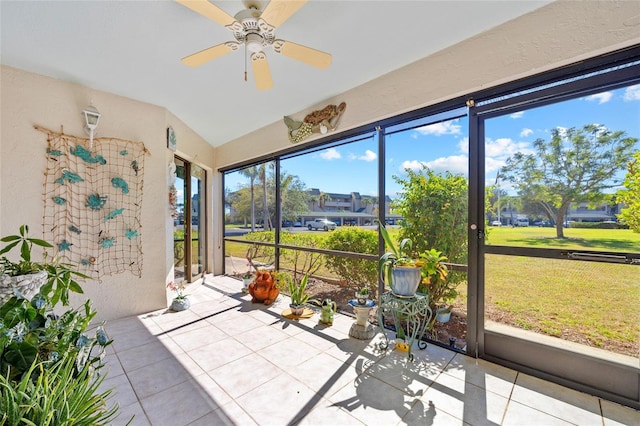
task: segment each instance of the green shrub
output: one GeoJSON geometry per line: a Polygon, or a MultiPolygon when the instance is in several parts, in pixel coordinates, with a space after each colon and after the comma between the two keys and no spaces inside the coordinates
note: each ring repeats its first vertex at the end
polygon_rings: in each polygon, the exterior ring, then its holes
{"type": "Polygon", "coordinates": [[[53,366],[48,367],[46,363],[34,361],[25,372],[19,382],[13,382],[8,374],[0,374],[0,425],[14,426],[23,425],[54,426],[63,425],[90,426],[110,423],[118,414],[118,405],[107,407],[107,401],[111,396],[112,389],[99,393],[98,389],[103,381],[105,376],[95,376],[88,367],[77,372],[75,365],[76,359],[72,356],[66,356],[53,366]]]}
{"type": "Polygon", "coordinates": [[[402,187],[401,196],[391,204],[394,211],[404,217],[399,236],[400,240],[408,238],[414,242],[413,250],[417,253],[422,253],[433,248],[441,252],[448,258],[450,262],[463,264],[467,264],[468,236],[467,226],[468,206],[468,186],[467,179],[461,175],[454,175],[449,172],[439,174],[425,167],[423,170],[416,172],[407,168],[405,178],[393,177],[402,187]]]}
{"type": "Polygon", "coordinates": [[[55,314],[48,298],[38,294],[31,301],[14,296],[0,307],[0,371],[4,373],[8,370],[10,379],[19,380],[28,371],[33,362],[40,361],[53,365],[65,356],[74,358],[78,371],[88,368],[101,368],[104,349],[110,342],[102,326],[97,327],[90,338],[85,333],[96,312],[92,309],[89,299],[79,309],[70,309],[60,315],[55,314]]]}
{"type": "Polygon", "coordinates": [[[570,222],[570,228],[596,229],[619,229],[620,227],[618,223],[614,222],[570,222]]]}
{"type": "MultiPolygon", "coordinates": [[[[280,249],[280,265],[286,264],[293,272],[293,281],[299,284],[305,275],[312,276],[323,266],[324,260],[324,255],[319,253],[292,249],[280,249]]],[[[322,246],[322,238],[305,233],[298,233],[282,232],[279,241],[283,244],[311,248],[318,248],[322,246]]]]}
{"type": "MultiPolygon", "coordinates": [[[[368,286],[372,294],[371,298],[376,298],[378,279],[378,266],[377,261],[345,257],[334,255],[326,255],[326,265],[329,269],[347,282],[347,285],[355,291],[365,286],[368,286]]],[[[358,227],[348,227],[339,229],[329,234],[324,241],[324,248],[332,250],[378,255],[378,235],[376,231],[363,229],[358,227]]]]}

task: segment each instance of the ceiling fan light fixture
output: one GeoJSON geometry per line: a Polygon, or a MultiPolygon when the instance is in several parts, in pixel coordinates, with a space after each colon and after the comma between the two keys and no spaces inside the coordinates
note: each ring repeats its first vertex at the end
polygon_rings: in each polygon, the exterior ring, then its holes
{"type": "Polygon", "coordinates": [[[254,33],[250,33],[246,35],[245,41],[247,50],[253,53],[256,53],[262,51],[264,43],[264,38],[260,34],[254,33]]]}

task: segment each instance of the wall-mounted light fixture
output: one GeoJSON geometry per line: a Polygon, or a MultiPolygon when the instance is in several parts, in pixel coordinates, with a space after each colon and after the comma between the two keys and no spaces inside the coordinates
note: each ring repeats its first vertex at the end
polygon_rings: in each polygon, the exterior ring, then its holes
{"type": "Polygon", "coordinates": [[[94,132],[98,124],[101,115],[97,109],[92,105],[87,106],[82,112],[84,116],[85,120],[85,130],[88,134],[90,139],[90,150],[93,146],[93,142],[94,132]]]}

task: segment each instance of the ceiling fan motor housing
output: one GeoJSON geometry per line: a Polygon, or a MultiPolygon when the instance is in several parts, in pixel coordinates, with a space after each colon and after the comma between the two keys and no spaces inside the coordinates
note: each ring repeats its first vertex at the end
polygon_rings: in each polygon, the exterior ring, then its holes
{"type": "Polygon", "coordinates": [[[275,41],[274,30],[276,29],[260,18],[261,12],[254,7],[249,9],[245,9],[237,13],[234,17],[235,21],[226,27],[233,33],[235,39],[240,43],[246,43],[247,49],[251,52],[260,52],[275,41]]]}

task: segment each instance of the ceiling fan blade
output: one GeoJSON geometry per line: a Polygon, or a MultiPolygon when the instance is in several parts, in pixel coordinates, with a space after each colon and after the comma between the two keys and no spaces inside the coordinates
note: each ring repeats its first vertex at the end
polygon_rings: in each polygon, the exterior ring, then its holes
{"type": "Polygon", "coordinates": [[[274,28],[277,28],[293,15],[299,9],[308,1],[306,0],[271,0],[266,7],[260,16],[265,21],[274,28]]]}
{"type": "Polygon", "coordinates": [[[260,90],[266,90],[270,89],[273,85],[273,83],[269,67],[266,56],[263,52],[256,52],[251,55],[251,60],[253,72],[257,89],[260,90]]]}
{"type": "Polygon", "coordinates": [[[183,58],[181,60],[184,64],[193,67],[201,65],[209,61],[239,49],[239,44],[235,42],[227,42],[203,50],[183,58]]]}
{"type": "Polygon", "coordinates": [[[320,69],[326,69],[331,65],[332,57],[330,54],[302,45],[297,44],[289,41],[279,40],[275,40],[272,46],[274,51],[283,55],[300,61],[320,69]]]}
{"type": "Polygon", "coordinates": [[[180,4],[221,25],[226,26],[235,22],[235,19],[224,11],[206,0],[175,0],[180,4]]]}

